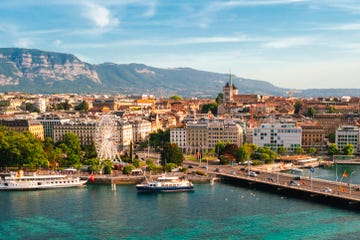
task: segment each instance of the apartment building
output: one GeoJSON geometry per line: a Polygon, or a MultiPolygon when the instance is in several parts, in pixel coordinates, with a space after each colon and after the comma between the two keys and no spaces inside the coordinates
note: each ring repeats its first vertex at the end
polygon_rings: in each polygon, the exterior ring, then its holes
{"type": "Polygon", "coordinates": [[[177,144],[184,152],[191,153],[195,153],[199,151],[214,149],[214,148],[219,141],[226,143],[236,144],[238,146],[242,145],[243,137],[243,131],[242,127],[238,124],[232,121],[215,119],[210,120],[206,119],[204,119],[197,121],[187,122],[186,126],[182,128],[170,128],[170,141],[177,144]]]}
{"type": "Polygon", "coordinates": [[[172,143],[176,143],[182,150],[184,153],[186,150],[186,128],[184,127],[179,127],[177,128],[171,128],[170,131],[170,142],[172,143]]]}
{"type": "Polygon", "coordinates": [[[0,125],[1,125],[5,126],[11,130],[19,132],[29,131],[32,134],[37,138],[43,141],[44,139],[44,130],[43,126],[40,122],[35,120],[21,119],[3,119],[1,120],[0,121],[0,125]]]}
{"type": "Polygon", "coordinates": [[[261,147],[270,147],[272,150],[277,151],[278,147],[282,146],[286,148],[288,151],[292,151],[297,148],[302,146],[302,131],[301,127],[296,126],[295,123],[263,123],[258,127],[254,128],[253,139],[253,143],[261,147]]]}
{"type": "Polygon", "coordinates": [[[326,138],[324,127],[316,123],[298,123],[298,124],[302,129],[302,148],[306,150],[310,148],[316,148],[318,152],[324,151],[326,146],[325,143],[325,136],[326,138]]]}
{"type": "Polygon", "coordinates": [[[144,120],[142,119],[138,119],[140,120],[136,120],[129,122],[132,124],[133,134],[133,138],[134,142],[141,142],[147,139],[152,130],[151,123],[152,122],[144,120]]]}
{"type": "Polygon", "coordinates": [[[64,135],[69,132],[73,133],[77,135],[79,139],[80,145],[84,146],[88,146],[94,143],[94,137],[96,129],[96,122],[94,121],[82,122],[76,122],[72,121],[70,122],[63,122],[62,121],[60,125],[53,125],[53,139],[54,143],[56,143],[63,140],[64,135]]]}
{"type": "Polygon", "coordinates": [[[71,120],[69,119],[62,119],[61,117],[54,115],[44,115],[36,119],[43,125],[44,131],[44,137],[50,137],[53,139],[54,139],[53,130],[54,126],[64,124],[62,123],[67,123],[71,120]]]}
{"type": "Polygon", "coordinates": [[[335,138],[335,142],[337,145],[339,150],[342,150],[347,144],[351,144],[353,146],[354,150],[355,153],[359,151],[359,127],[355,126],[351,126],[349,125],[347,126],[340,126],[336,131],[335,138]]]}

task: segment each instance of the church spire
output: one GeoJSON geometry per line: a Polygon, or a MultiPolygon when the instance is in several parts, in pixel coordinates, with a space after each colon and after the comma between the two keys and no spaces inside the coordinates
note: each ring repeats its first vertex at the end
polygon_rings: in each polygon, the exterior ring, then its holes
{"type": "Polygon", "coordinates": [[[232,79],[231,68],[229,71],[229,82],[230,86],[234,85],[232,83],[232,79]]]}

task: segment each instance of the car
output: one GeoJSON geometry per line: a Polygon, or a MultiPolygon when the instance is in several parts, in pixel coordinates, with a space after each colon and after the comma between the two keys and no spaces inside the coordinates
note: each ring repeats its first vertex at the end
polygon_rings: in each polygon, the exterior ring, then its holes
{"type": "Polygon", "coordinates": [[[219,168],[215,168],[215,172],[221,172],[221,169],[219,168]]]}
{"type": "Polygon", "coordinates": [[[300,184],[296,181],[292,180],[289,182],[289,186],[300,186],[300,184]]]}
{"type": "Polygon", "coordinates": [[[274,179],[272,177],[268,177],[267,180],[271,182],[274,182],[274,179]]]}
{"type": "Polygon", "coordinates": [[[257,177],[257,174],[254,172],[250,171],[249,174],[249,176],[253,177],[257,177]]]}
{"type": "Polygon", "coordinates": [[[193,166],[192,165],[188,165],[188,168],[193,168],[193,166]]]}
{"type": "Polygon", "coordinates": [[[301,176],[296,176],[292,179],[295,180],[301,180],[301,176]]]}
{"type": "Polygon", "coordinates": [[[328,187],[326,187],[322,189],[323,192],[330,193],[332,192],[332,189],[328,187]]]}

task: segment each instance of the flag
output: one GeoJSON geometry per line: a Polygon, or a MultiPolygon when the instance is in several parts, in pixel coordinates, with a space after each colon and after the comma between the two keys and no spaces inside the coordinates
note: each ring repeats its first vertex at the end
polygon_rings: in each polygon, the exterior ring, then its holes
{"type": "Polygon", "coordinates": [[[282,161],[281,167],[282,169],[286,169],[285,163],[283,162],[282,161]]]}
{"type": "Polygon", "coordinates": [[[346,169],[345,169],[343,174],[343,178],[344,176],[345,178],[349,176],[348,175],[346,171],[346,169]]]}
{"type": "Polygon", "coordinates": [[[89,175],[89,180],[92,182],[96,181],[95,180],[94,175],[92,172],[90,176],[89,175]]]}
{"type": "Polygon", "coordinates": [[[342,186],[340,186],[340,191],[344,193],[346,193],[347,192],[345,188],[342,186]]]}

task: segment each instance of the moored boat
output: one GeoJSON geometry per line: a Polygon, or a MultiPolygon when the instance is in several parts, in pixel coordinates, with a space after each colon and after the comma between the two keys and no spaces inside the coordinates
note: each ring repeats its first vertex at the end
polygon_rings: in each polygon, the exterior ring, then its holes
{"type": "Polygon", "coordinates": [[[160,177],[155,181],[146,181],[145,183],[137,184],[136,187],[138,192],[184,192],[193,191],[195,190],[193,185],[188,179],[184,178],[180,178],[176,176],[166,176],[164,175],[160,177]]]}
{"type": "Polygon", "coordinates": [[[40,175],[34,174],[30,176],[25,176],[21,170],[17,173],[11,173],[10,176],[6,176],[0,179],[0,190],[34,190],[49,189],[58,188],[77,187],[84,186],[87,182],[87,180],[81,180],[80,177],[75,176],[63,175],[40,175]]]}

